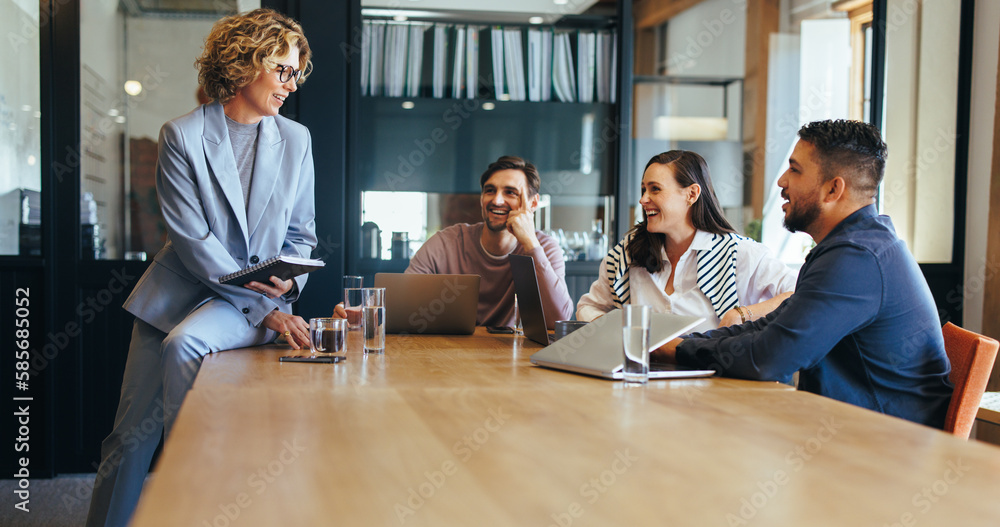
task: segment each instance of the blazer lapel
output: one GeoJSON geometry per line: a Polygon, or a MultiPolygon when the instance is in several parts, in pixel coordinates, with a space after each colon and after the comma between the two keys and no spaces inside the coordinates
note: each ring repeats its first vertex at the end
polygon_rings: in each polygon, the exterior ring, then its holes
{"type": "Polygon", "coordinates": [[[270,200],[280,173],[285,143],[278,132],[274,117],[266,117],[261,121],[249,198],[249,206],[247,212],[247,220],[250,236],[255,232],[261,221],[267,205],[270,200]]]}
{"type": "Polygon", "coordinates": [[[205,127],[203,137],[203,144],[212,175],[223,192],[230,206],[232,213],[237,219],[242,231],[245,241],[249,242],[245,207],[242,194],[242,190],[227,127],[225,123],[225,116],[222,106],[217,101],[205,106],[205,127]]]}

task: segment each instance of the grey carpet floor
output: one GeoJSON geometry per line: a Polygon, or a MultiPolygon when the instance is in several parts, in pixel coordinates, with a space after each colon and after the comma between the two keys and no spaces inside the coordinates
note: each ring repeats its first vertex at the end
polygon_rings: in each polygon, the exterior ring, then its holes
{"type": "Polygon", "coordinates": [[[84,526],[89,505],[93,485],[96,474],[65,475],[51,479],[28,480],[29,500],[26,505],[27,513],[16,507],[21,500],[15,492],[19,489],[17,480],[4,479],[0,481],[0,525],[7,527],[79,527],[84,526]]]}

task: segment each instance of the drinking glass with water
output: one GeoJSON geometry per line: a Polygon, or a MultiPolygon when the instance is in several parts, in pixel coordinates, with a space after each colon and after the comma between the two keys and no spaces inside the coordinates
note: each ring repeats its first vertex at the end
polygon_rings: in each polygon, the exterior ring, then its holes
{"type": "Polygon", "coordinates": [[[350,330],[352,331],[361,329],[361,316],[362,306],[361,295],[363,279],[361,276],[344,276],[344,305],[350,330]]]}
{"type": "Polygon", "coordinates": [[[645,384],[648,380],[650,328],[650,318],[651,310],[649,306],[627,305],[624,308],[623,339],[624,361],[623,375],[625,383],[638,383],[645,384]]]}
{"type": "Polygon", "coordinates": [[[364,340],[364,353],[383,353],[385,348],[385,288],[362,288],[362,321],[364,340]]]}

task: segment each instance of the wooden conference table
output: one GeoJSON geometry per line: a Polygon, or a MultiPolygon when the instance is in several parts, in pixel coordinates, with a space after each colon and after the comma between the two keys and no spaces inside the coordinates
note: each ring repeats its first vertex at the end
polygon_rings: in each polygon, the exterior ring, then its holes
{"type": "Polygon", "coordinates": [[[278,363],[289,348],[272,346],[222,352],[207,357],[139,505],[134,522],[137,526],[474,525],[654,525],[967,526],[1000,524],[1000,449],[779,385],[719,378],[652,382],[641,387],[537,368],[528,359],[540,347],[519,337],[489,335],[479,328],[473,337],[389,336],[385,355],[363,355],[358,333],[350,334],[346,361],[335,365],[278,363]]]}

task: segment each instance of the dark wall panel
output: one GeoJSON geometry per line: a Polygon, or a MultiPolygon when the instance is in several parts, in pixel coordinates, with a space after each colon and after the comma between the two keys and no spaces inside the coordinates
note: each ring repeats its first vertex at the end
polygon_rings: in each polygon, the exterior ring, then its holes
{"type": "Polygon", "coordinates": [[[360,30],[352,31],[359,23],[359,1],[322,2],[310,1],[263,1],[263,5],[284,12],[300,21],[313,53],[313,71],[298,91],[290,99],[288,116],[308,127],[311,133],[315,168],[316,223],[319,244],[312,256],[326,261],[326,268],[312,273],[296,307],[298,314],[304,317],[329,316],[341,291],[341,280],[345,267],[345,228],[347,203],[345,197],[347,183],[349,142],[351,136],[348,129],[351,91],[358,91],[350,81],[352,69],[359,75],[358,62],[360,58],[360,30]]]}

